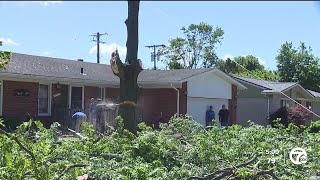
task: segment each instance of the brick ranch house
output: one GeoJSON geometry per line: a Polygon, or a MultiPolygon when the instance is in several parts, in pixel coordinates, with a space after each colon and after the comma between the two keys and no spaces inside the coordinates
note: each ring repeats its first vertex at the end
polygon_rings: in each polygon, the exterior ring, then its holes
{"type": "MultiPolygon", "coordinates": [[[[13,52],[11,60],[6,68],[0,71],[0,115],[4,118],[13,118],[21,120],[26,120],[26,114],[29,114],[37,119],[41,120],[46,126],[55,121],[61,122],[66,120],[66,116],[65,112],[76,108],[87,109],[90,102],[91,97],[105,99],[115,99],[119,98],[119,78],[114,75],[109,65],[85,62],[82,60],[71,60],[22,54],[13,52]]],[[[241,90],[246,89],[246,87],[218,69],[184,69],[180,70],[145,70],[141,72],[138,79],[138,84],[142,87],[138,105],[142,110],[141,114],[143,121],[150,124],[158,119],[161,113],[166,121],[176,113],[183,114],[187,113],[192,116],[195,120],[203,124],[205,123],[205,113],[208,106],[213,105],[215,112],[219,110],[222,104],[226,104],[230,112],[230,119],[232,123],[236,123],[237,103],[237,93],[241,90]]]]}

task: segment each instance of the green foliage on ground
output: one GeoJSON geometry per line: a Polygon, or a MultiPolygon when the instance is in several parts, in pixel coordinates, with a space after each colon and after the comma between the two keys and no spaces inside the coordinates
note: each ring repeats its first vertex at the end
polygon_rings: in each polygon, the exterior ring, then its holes
{"type": "Polygon", "coordinates": [[[122,120],[119,120],[119,128],[110,130],[104,137],[96,137],[90,125],[85,123],[81,134],[87,137],[81,140],[70,138],[60,138],[58,132],[58,124],[53,124],[50,129],[45,129],[39,121],[30,121],[19,126],[15,133],[6,133],[3,129],[0,135],[0,179],[12,180],[27,179],[73,179],[80,175],[86,174],[97,179],[169,179],[183,179],[205,177],[218,177],[218,170],[224,170],[236,179],[253,179],[259,174],[272,174],[282,180],[303,179],[320,172],[320,133],[315,133],[319,126],[318,122],[301,132],[299,127],[291,125],[286,129],[264,127],[252,124],[247,128],[236,125],[232,126],[227,129],[220,129],[215,126],[207,130],[187,116],[183,117],[173,117],[168,124],[161,124],[161,130],[154,130],[142,123],[138,127],[139,131],[137,137],[124,128],[122,120]],[[295,147],[303,147],[308,152],[308,163],[301,165],[294,165],[286,156],[286,162],[283,157],[284,152],[288,152],[295,147]],[[279,154],[270,155],[265,152],[275,152],[272,150],[279,150],[279,154]],[[276,158],[274,162],[271,158],[276,158]],[[241,164],[247,162],[249,164],[241,164]]]}

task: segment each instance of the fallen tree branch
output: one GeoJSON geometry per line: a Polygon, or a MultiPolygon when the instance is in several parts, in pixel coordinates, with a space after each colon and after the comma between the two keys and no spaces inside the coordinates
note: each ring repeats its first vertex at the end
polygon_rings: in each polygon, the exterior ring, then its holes
{"type": "Polygon", "coordinates": [[[268,175],[275,179],[275,180],[279,180],[279,178],[274,174],[273,169],[269,170],[262,170],[258,171],[254,177],[254,179],[257,179],[258,180],[260,176],[268,175]]]}
{"type": "Polygon", "coordinates": [[[68,127],[68,131],[70,131],[71,132],[81,140],[88,138],[84,136],[83,136],[79,133],[78,133],[75,131],[69,128],[68,127]]]}
{"type": "Polygon", "coordinates": [[[248,165],[253,162],[257,159],[257,155],[255,154],[252,159],[249,160],[245,162],[240,164],[233,167],[229,167],[221,170],[219,170],[210,174],[206,175],[203,177],[190,177],[189,179],[207,180],[211,179],[216,180],[218,180],[224,177],[228,177],[227,176],[231,177],[233,175],[233,171],[236,169],[247,166],[248,165]]]}
{"type": "Polygon", "coordinates": [[[121,161],[122,159],[122,155],[118,154],[114,154],[106,153],[101,155],[103,156],[102,157],[106,160],[110,160],[115,159],[117,161],[121,161]]]}
{"type": "Polygon", "coordinates": [[[235,166],[235,168],[238,168],[246,166],[253,162],[257,159],[257,155],[255,154],[251,160],[250,158],[250,160],[235,166]]]}
{"type": "Polygon", "coordinates": [[[74,164],[69,166],[68,166],[62,171],[60,175],[55,178],[55,180],[59,180],[69,171],[74,168],[82,167],[86,167],[88,165],[82,164],[74,164]]]}
{"type": "Polygon", "coordinates": [[[1,132],[9,137],[12,137],[14,141],[18,144],[21,149],[23,149],[26,153],[30,155],[33,161],[35,161],[35,156],[32,151],[31,151],[20,142],[16,136],[12,135],[4,130],[0,128],[1,132]]]}

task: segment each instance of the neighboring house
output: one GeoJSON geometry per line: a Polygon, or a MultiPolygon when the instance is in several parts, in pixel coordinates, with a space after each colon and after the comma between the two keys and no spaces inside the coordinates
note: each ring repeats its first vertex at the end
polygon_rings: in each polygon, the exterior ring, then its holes
{"type": "MultiPolygon", "coordinates": [[[[29,114],[41,120],[46,124],[50,124],[54,121],[62,122],[70,118],[70,112],[76,109],[87,109],[90,102],[90,98],[113,99],[119,98],[119,78],[114,75],[109,65],[85,62],[82,60],[70,60],[13,53],[11,60],[5,70],[0,70],[0,115],[6,118],[26,119],[25,115],[29,114]]],[[[207,106],[213,105],[217,113],[223,103],[230,109],[230,119],[234,124],[236,121],[236,95],[240,90],[247,89],[243,85],[218,69],[182,69],[180,70],[145,70],[141,72],[138,78],[138,83],[141,87],[141,94],[138,102],[138,106],[142,111],[140,115],[143,120],[150,124],[158,121],[161,115],[166,121],[176,113],[182,114],[189,113],[194,119],[203,124],[205,120],[205,114],[207,106]]]]}
{"type": "MultiPolygon", "coordinates": [[[[289,98],[291,98],[298,102],[306,107],[311,107],[311,110],[319,114],[320,107],[319,106],[319,93],[304,89],[298,82],[277,82],[254,79],[255,78],[239,77],[233,77],[238,81],[246,86],[248,88],[245,90],[240,92],[237,97],[238,99],[238,103],[237,122],[243,126],[247,126],[249,120],[261,125],[268,125],[267,117],[278,109],[283,106],[293,107],[297,104],[289,98]]],[[[317,118],[316,116],[313,116],[313,120],[317,118]]]]}
{"type": "MultiPolygon", "coordinates": [[[[311,91],[313,90],[308,90],[314,97],[312,104],[312,111],[318,115],[320,116],[320,94],[319,92],[311,91]]],[[[314,115],[313,118],[313,120],[320,120],[320,118],[318,116],[314,115]]]]}

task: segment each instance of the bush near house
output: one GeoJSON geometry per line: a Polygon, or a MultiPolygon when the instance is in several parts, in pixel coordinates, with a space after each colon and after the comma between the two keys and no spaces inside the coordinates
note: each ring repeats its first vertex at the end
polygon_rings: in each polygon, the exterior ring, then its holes
{"type": "Polygon", "coordinates": [[[0,179],[36,179],[40,180],[63,179],[74,179],[78,176],[86,174],[92,179],[159,179],[221,179],[229,177],[233,179],[254,179],[260,176],[277,178],[283,180],[289,180],[296,179],[303,180],[320,173],[320,166],[319,162],[320,154],[320,133],[311,133],[307,130],[300,132],[299,128],[291,123],[287,129],[263,127],[253,124],[248,127],[242,127],[238,125],[234,125],[225,129],[219,129],[216,125],[207,131],[200,125],[187,116],[183,117],[173,117],[169,123],[160,125],[160,130],[154,130],[143,123],[139,124],[139,131],[137,137],[124,129],[123,121],[119,119],[119,128],[110,131],[102,137],[96,137],[93,130],[89,124],[84,123],[81,135],[88,137],[79,141],[72,138],[60,138],[58,131],[59,126],[56,122],[50,129],[45,129],[39,121],[29,121],[19,126],[15,133],[0,132],[0,147],[1,151],[0,162],[0,179]],[[297,165],[293,164],[284,154],[288,154],[291,149],[297,147],[302,147],[308,152],[307,164],[297,165]],[[31,129],[32,124],[37,126],[31,129]]]}
{"type": "Polygon", "coordinates": [[[294,107],[288,109],[288,117],[289,123],[293,123],[297,125],[305,125],[305,123],[309,120],[310,120],[312,114],[304,107],[298,105],[294,107]]]}
{"type": "Polygon", "coordinates": [[[312,113],[306,109],[306,108],[299,105],[291,108],[283,107],[280,108],[269,116],[268,119],[270,124],[274,127],[275,121],[275,120],[279,118],[282,125],[286,126],[287,128],[289,124],[292,123],[299,126],[301,125],[305,125],[308,120],[310,120],[312,113]]]}

